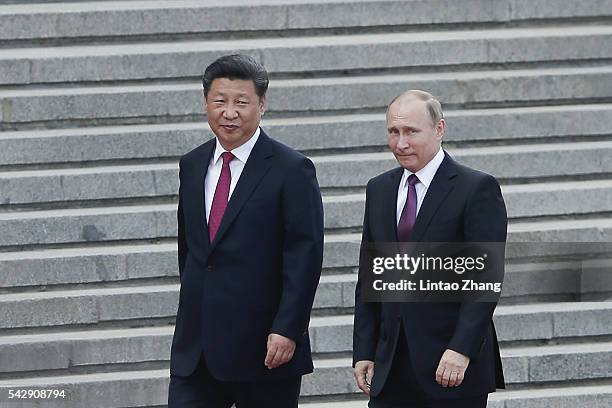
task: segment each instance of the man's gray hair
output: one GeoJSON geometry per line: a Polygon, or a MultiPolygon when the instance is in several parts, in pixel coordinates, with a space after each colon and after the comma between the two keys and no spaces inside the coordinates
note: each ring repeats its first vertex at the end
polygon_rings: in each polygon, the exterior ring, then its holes
{"type": "Polygon", "coordinates": [[[440,102],[433,95],[428,92],[420,90],[408,90],[396,96],[389,104],[387,108],[387,113],[390,107],[395,101],[407,99],[405,100],[415,99],[420,100],[425,102],[426,108],[429,115],[432,120],[434,126],[442,119],[444,118],[442,107],[440,102]]]}

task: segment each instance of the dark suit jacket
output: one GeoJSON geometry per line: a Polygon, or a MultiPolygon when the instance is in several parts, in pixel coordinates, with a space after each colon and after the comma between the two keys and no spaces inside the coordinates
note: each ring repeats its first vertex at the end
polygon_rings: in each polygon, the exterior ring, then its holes
{"type": "MultiPolygon", "coordinates": [[[[396,212],[397,192],[403,169],[398,167],[370,180],[367,189],[359,278],[356,289],[353,362],[364,360],[375,361],[371,395],[377,396],[386,381],[393,359],[401,322],[404,326],[413,369],[422,389],[434,398],[457,398],[484,394],[505,387],[497,339],[492,319],[495,303],[490,302],[436,303],[431,302],[387,303],[363,302],[362,297],[363,274],[371,273],[371,265],[367,261],[366,243],[397,241],[396,212]],[[443,388],[435,382],[435,372],[442,354],[448,347],[471,358],[462,386],[454,388],[443,388]]],[[[507,216],[499,185],[494,177],[458,164],[445,152],[445,157],[429,187],[409,240],[420,242],[505,242],[507,231],[507,216]]]]}
{"type": "Polygon", "coordinates": [[[214,138],[183,156],[180,161],[180,179],[178,217],[178,258],[181,288],[171,355],[171,375],[186,376],[193,372],[202,353],[212,376],[225,381],[254,381],[301,375],[313,371],[308,329],[311,309],[322,266],[323,238],[323,208],[314,166],[308,158],[271,138],[261,131],[228,204],[214,242],[210,243],[205,213],[204,182],[209,163],[215,148],[214,138]],[[276,333],[297,341],[297,346],[292,361],[270,371],[264,366],[268,333],[276,333]]]}

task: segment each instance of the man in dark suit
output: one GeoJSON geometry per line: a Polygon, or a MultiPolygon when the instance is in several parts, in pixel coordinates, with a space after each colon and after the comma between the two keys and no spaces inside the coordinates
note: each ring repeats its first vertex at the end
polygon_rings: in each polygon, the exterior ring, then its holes
{"type": "Polygon", "coordinates": [[[372,274],[372,266],[368,261],[368,246],[377,242],[439,243],[458,242],[505,242],[507,233],[507,216],[499,185],[495,178],[457,163],[441,147],[445,124],[440,103],[429,93],[422,91],[408,91],[393,99],[387,110],[388,144],[401,167],[388,171],[370,180],[367,186],[359,277],[356,289],[353,356],[355,378],[360,389],[370,396],[369,408],[425,407],[430,408],[464,407],[469,408],[486,407],[488,394],[505,386],[498,345],[492,318],[497,302],[369,302],[364,300],[366,274],[372,274]]]}
{"type": "Polygon", "coordinates": [[[225,408],[235,404],[237,408],[297,407],[302,375],[313,371],[308,329],[312,305],[322,266],[323,236],[323,208],[314,166],[308,158],[271,138],[258,126],[266,107],[267,72],[257,61],[245,55],[231,55],[220,58],[207,67],[203,79],[205,106],[210,127],[216,137],[184,155],[180,160],[178,222],[178,258],[181,289],[171,355],[169,407],[225,408]]]}

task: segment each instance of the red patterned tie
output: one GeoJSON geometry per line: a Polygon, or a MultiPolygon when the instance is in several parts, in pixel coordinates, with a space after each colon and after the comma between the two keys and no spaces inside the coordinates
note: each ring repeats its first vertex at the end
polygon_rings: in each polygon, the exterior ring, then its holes
{"type": "Polygon", "coordinates": [[[229,164],[235,156],[230,152],[225,152],[221,155],[223,162],[221,172],[215,191],[210,213],[208,226],[210,242],[212,243],[221,223],[222,218],[227,206],[228,202],[231,180],[231,173],[229,164]]]}
{"type": "Polygon", "coordinates": [[[397,229],[397,237],[399,242],[404,242],[408,241],[416,220],[417,212],[417,198],[415,185],[420,181],[416,175],[413,174],[408,177],[408,194],[406,202],[401,214],[397,229]]]}

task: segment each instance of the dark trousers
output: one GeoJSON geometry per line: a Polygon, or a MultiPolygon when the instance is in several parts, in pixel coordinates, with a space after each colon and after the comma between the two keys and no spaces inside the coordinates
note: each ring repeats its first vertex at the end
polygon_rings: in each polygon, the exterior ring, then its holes
{"type": "Polygon", "coordinates": [[[220,381],[214,378],[207,369],[204,357],[202,355],[196,369],[189,377],[183,377],[171,375],[169,390],[168,408],[228,408],[235,404],[237,408],[297,408],[302,376],[273,381],[243,382],[234,382],[220,381]]]}
{"type": "Polygon", "coordinates": [[[413,371],[403,327],[401,327],[398,342],[391,369],[387,378],[385,385],[378,396],[370,398],[369,407],[372,408],[486,408],[488,396],[487,394],[475,397],[456,399],[435,399],[425,394],[421,388],[413,371]]]}

